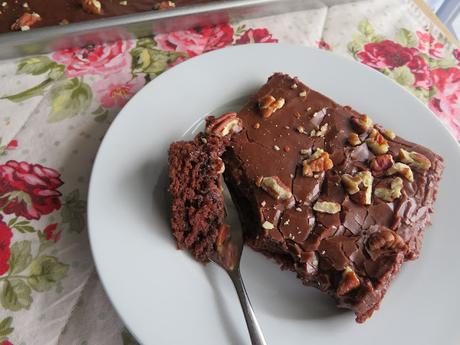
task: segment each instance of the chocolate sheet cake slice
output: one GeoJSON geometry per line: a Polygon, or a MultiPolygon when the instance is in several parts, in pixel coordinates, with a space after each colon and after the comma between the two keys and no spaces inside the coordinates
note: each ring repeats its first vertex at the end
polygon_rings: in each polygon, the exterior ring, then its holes
{"type": "Polygon", "coordinates": [[[336,299],[338,306],[353,309],[357,322],[364,322],[377,309],[391,282],[404,262],[418,257],[425,227],[429,221],[443,167],[442,158],[428,149],[400,138],[391,131],[373,123],[370,117],[337,103],[304,85],[298,79],[275,73],[238,114],[244,129],[233,135],[223,157],[226,166],[224,176],[240,215],[247,243],[254,249],[277,261],[284,268],[295,272],[305,285],[317,287],[336,299]]]}
{"type": "Polygon", "coordinates": [[[224,140],[216,136],[206,137],[200,133],[193,141],[181,141],[171,144],[169,151],[169,191],[172,197],[171,208],[171,227],[179,249],[188,249],[199,262],[207,262],[212,256],[216,248],[219,232],[226,231],[223,223],[225,214],[221,177],[225,165],[220,158],[224,150],[224,140]]]}

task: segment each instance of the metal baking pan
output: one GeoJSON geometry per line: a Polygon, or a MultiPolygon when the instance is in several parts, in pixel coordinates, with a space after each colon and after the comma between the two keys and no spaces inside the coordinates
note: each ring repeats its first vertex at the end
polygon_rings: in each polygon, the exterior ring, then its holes
{"type": "Polygon", "coordinates": [[[25,32],[16,32],[0,34],[0,59],[13,58],[28,55],[39,54],[79,46],[98,43],[120,37],[133,38],[146,37],[154,33],[175,31],[208,24],[216,24],[231,20],[239,20],[272,15],[294,11],[306,10],[341,3],[350,2],[350,0],[221,0],[214,2],[186,7],[182,7],[165,11],[153,11],[75,23],[64,26],[55,26],[35,29],[25,32]]]}

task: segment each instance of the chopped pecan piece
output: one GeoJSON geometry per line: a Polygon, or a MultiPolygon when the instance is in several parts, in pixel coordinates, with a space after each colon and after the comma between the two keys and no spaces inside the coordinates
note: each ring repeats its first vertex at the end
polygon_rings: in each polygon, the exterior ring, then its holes
{"type": "Polygon", "coordinates": [[[154,6],[154,10],[164,10],[174,8],[176,7],[175,3],[172,1],[163,1],[156,3],[154,6]]]}
{"type": "Polygon", "coordinates": [[[102,14],[102,6],[100,1],[96,0],[81,0],[81,3],[84,10],[89,13],[98,15],[102,14]]]}
{"type": "Polygon", "coordinates": [[[377,156],[371,161],[370,166],[371,170],[374,176],[379,177],[379,176],[383,176],[388,169],[392,166],[394,165],[393,157],[389,154],[385,154],[377,156]]]}
{"type": "Polygon", "coordinates": [[[31,13],[26,12],[13,23],[11,27],[11,30],[16,31],[27,31],[36,24],[41,21],[41,16],[35,12],[31,13]]]}
{"type": "Polygon", "coordinates": [[[356,133],[353,132],[348,135],[348,142],[353,146],[357,146],[361,144],[361,140],[357,133],[356,133]]]}
{"type": "Polygon", "coordinates": [[[396,137],[396,135],[392,130],[388,129],[383,129],[381,132],[382,135],[389,140],[394,140],[396,137]]]}
{"type": "Polygon", "coordinates": [[[356,131],[360,134],[367,132],[371,127],[372,127],[373,123],[372,119],[366,115],[354,115],[351,117],[351,121],[352,125],[356,131]]]}
{"type": "Polygon", "coordinates": [[[387,202],[392,202],[396,199],[398,199],[401,195],[401,191],[403,187],[403,180],[399,177],[394,177],[385,183],[389,184],[389,188],[387,187],[379,187],[375,188],[374,195],[387,202]]]}
{"type": "Polygon", "coordinates": [[[265,221],[262,225],[263,228],[267,230],[269,230],[274,229],[274,225],[270,222],[269,221],[265,221]]]}
{"type": "Polygon", "coordinates": [[[263,177],[260,184],[261,188],[265,190],[268,193],[274,198],[278,200],[288,200],[292,198],[292,193],[289,187],[284,184],[279,178],[278,176],[272,176],[270,177],[263,177]]]}
{"type": "Polygon", "coordinates": [[[312,177],[314,173],[323,172],[330,170],[333,166],[333,161],[329,158],[329,154],[323,150],[318,148],[309,158],[303,161],[303,176],[312,177]]]}
{"type": "Polygon", "coordinates": [[[322,201],[318,201],[313,205],[313,210],[314,210],[318,212],[330,214],[335,214],[340,212],[341,210],[341,206],[340,204],[335,202],[322,201]]]}
{"type": "Polygon", "coordinates": [[[223,137],[229,134],[237,133],[241,131],[243,127],[241,118],[239,118],[235,112],[230,112],[224,114],[217,118],[210,117],[207,119],[206,132],[208,134],[213,134],[218,136],[223,137]]]}
{"type": "Polygon", "coordinates": [[[389,149],[389,145],[388,142],[383,136],[380,132],[373,128],[366,142],[369,148],[373,153],[377,155],[381,155],[387,153],[389,149]]]}
{"type": "Polygon", "coordinates": [[[275,112],[283,107],[285,103],[285,98],[281,98],[275,99],[273,96],[269,95],[264,97],[259,100],[259,108],[261,111],[261,113],[264,118],[268,118],[275,112]]]}
{"type": "Polygon", "coordinates": [[[356,202],[363,205],[370,205],[372,202],[372,192],[373,178],[372,174],[368,171],[363,171],[358,173],[354,176],[347,174],[341,175],[342,182],[346,190],[349,195],[353,196],[352,199],[356,202]]]}
{"type": "Polygon", "coordinates": [[[389,229],[384,229],[380,231],[372,234],[371,234],[366,244],[367,250],[370,254],[380,251],[385,250],[394,250],[398,251],[407,249],[407,246],[403,239],[395,232],[389,229]]]}
{"type": "Polygon", "coordinates": [[[358,277],[351,267],[347,266],[343,272],[342,274],[342,278],[338,285],[337,290],[336,292],[338,296],[342,296],[346,294],[359,287],[361,283],[358,277]]]}
{"type": "Polygon", "coordinates": [[[414,181],[413,173],[411,169],[407,164],[398,162],[394,164],[386,171],[386,175],[389,176],[399,173],[400,174],[404,177],[410,182],[414,181]]]}
{"type": "Polygon", "coordinates": [[[310,132],[310,136],[313,137],[324,137],[326,133],[328,128],[328,124],[326,123],[318,129],[314,129],[310,132]]]}
{"type": "Polygon", "coordinates": [[[426,170],[430,169],[431,165],[431,161],[426,157],[422,154],[413,151],[409,152],[401,148],[399,154],[399,158],[402,162],[419,170],[426,170]]]}

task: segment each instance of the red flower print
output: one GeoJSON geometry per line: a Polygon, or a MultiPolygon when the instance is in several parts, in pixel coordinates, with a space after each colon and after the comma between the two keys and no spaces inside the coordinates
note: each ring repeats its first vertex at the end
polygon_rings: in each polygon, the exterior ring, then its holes
{"type": "Polygon", "coordinates": [[[437,91],[433,98],[429,101],[429,106],[453,131],[458,140],[460,137],[460,69],[454,67],[447,69],[436,69],[432,71],[433,83],[437,91]]]}
{"type": "Polygon", "coordinates": [[[9,270],[9,266],[8,261],[10,257],[10,247],[12,236],[12,230],[0,219],[0,275],[2,275],[9,270]]]}
{"type": "Polygon", "coordinates": [[[358,53],[357,56],[361,62],[371,67],[379,69],[387,67],[391,69],[403,66],[410,62],[414,57],[417,49],[404,47],[399,44],[389,40],[383,40],[385,41],[374,43],[369,43],[364,46],[364,50],[358,53]]]}
{"type": "Polygon", "coordinates": [[[129,50],[132,48],[133,44],[132,40],[120,40],[113,42],[88,45],[83,48],[71,48],[59,51],[52,55],[53,60],[66,66],[65,74],[69,77],[74,77],[89,74],[109,74],[116,73],[122,70],[125,66],[129,66],[130,60],[129,50]]]}
{"type": "Polygon", "coordinates": [[[5,164],[0,166],[0,209],[6,214],[13,214],[24,217],[28,219],[38,219],[43,215],[48,214],[61,207],[61,203],[60,199],[61,193],[57,190],[63,183],[60,178],[60,174],[55,170],[44,167],[38,164],[30,164],[26,162],[19,162],[11,160],[5,164]]]}
{"type": "Polygon", "coordinates": [[[414,87],[421,87],[427,89],[429,89],[432,85],[431,73],[428,65],[424,59],[420,56],[416,55],[407,65],[415,76],[415,80],[414,87]]]}
{"type": "Polygon", "coordinates": [[[16,149],[18,145],[18,144],[17,140],[11,140],[6,147],[7,150],[16,149]]]}
{"type": "Polygon", "coordinates": [[[238,44],[259,43],[276,43],[279,41],[276,39],[274,39],[268,30],[264,28],[258,28],[256,29],[249,29],[234,43],[238,44]]]}
{"type": "Polygon", "coordinates": [[[220,25],[212,27],[208,42],[206,44],[205,48],[205,52],[206,52],[222,48],[232,44],[234,31],[230,25],[224,24],[225,25],[220,25]]]}
{"type": "Polygon", "coordinates": [[[54,243],[58,242],[61,237],[61,235],[62,231],[56,231],[57,229],[58,224],[56,223],[55,223],[47,226],[43,231],[46,240],[49,241],[53,241],[54,243]]]}
{"type": "Polygon", "coordinates": [[[331,51],[331,47],[327,42],[323,40],[320,40],[316,42],[318,47],[319,48],[324,50],[331,51]]]}
{"type": "Polygon", "coordinates": [[[191,57],[213,50],[221,48],[231,44],[233,40],[233,28],[228,24],[221,24],[214,26],[204,26],[191,29],[167,33],[157,34],[154,38],[159,48],[166,51],[185,52],[191,57]]]}
{"type": "Polygon", "coordinates": [[[14,344],[7,340],[4,340],[0,345],[14,345],[14,344]]]}
{"type": "Polygon", "coordinates": [[[417,49],[421,52],[425,53],[434,58],[442,58],[444,49],[444,45],[441,43],[436,41],[434,37],[434,36],[429,33],[426,33],[418,31],[416,33],[419,39],[419,43],[417,47],[417,49]]]}
{"type": "Polygon", "coordinates": [[[454,57],[455,57],[458,62],[457,64],[460,66],[460,50],[458,49],[454,49],[453,52],[454,57]]]}

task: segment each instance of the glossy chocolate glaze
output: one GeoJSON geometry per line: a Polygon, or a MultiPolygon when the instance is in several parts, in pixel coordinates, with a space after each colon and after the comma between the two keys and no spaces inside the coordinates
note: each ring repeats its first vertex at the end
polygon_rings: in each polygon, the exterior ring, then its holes
{"type": "MultiPolygon", "coordinates": [[[[0,33],[9,32],[12,24],[25,12],[34,12],[39,14],[42,20],[31,28],[33,30],[34,28],[58,25],[64,20],[73,23],[135,13],[142,12],[153,11],[154,6],[160,1],[156,0],[127,0],[126,5],[122,5],[123,1],[119,0],[100,0],[104,12],[100,15],[91,14],[84,11],[81,5],[81,0],[4,0],[0,2],[0,33]],[[2,6],[4,2],[7,6],[2,6]],[[26,3],[28,7],[24,7],[26,3]]],[[[179,7],[206,3],[214,0],[175,0],[176,7],[179,7]]]]}
{"type": "MultiPolygon", "coordinates": [[[[363,322],[377,309],[390,283],[404,261],[418,258],[424,229],[429,219],[443,167],[442,158],[426,148],[397,137],[389,141],[389,151],[396,162],[400,148],[421,153],[431,161],[431,168],[426,171],[413,170],[414,182],[404,181],[402,196],[391,202],[386,202],[373,195],[371,205],[367,206],[354,202],[344,189],[340,179],[343,174],[350,174],[369,169],[370,160],[375,157],[365,143],[353,148],[347,141],[348,136],[353,130],[350,117],[359,114],[348,107],[344,107],[304,85],[298,80],[282,74],[274,74],[238,114],[243,121],[244,131],[233,135],[231,144],[223,158],[226,165],[224,176],[240,213],[240,218],[246,233],[247,241],[254,249],[276,259],[285,268],[295,271],[304,284],[317,287],[335,298],[339,306],[352,309],[356,313],[358,322],[363,322]],[[302,175],[301,163],[305,157],[300,151],[321,148],[328,152],[334,164],[333,169],[308,177],[302,175]],[[277,176],[291,191],[295,199],[295,205],[277,200],[257,185],[258,179],[264,176],[277,176]],[[385,231],[394,231],[404,242],[404,248],[388,248],[370,252],[367,247],[370,237],[385,231]],[[266,95],[285,99],[285,105],[267,118],[262,117],[258,102],[266,95]],[[359,278],[359,286],[344,295],[337,292],[346,270],[352,270],[359,278]],[[317,200],[335,202],[341,204],[341,212],[330,214],[313,211],[312,207],[317,200]],[[328,124],[324,137],[313,137],[308,134],[311,130],[319,128],[328,124]],[[273,229],[261,226],[266,222],[273,225],[273,229]],[[297,130],[298,126],[304,127],[304,134],[297,130]]],[[[383,177],[374,177],[373,189],[384,182],[383,177]]]]}

